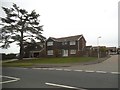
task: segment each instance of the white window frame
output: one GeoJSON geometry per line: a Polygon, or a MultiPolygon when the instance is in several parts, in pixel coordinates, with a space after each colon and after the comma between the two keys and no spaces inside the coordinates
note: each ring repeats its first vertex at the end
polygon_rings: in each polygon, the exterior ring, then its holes
{"type": "Polygon", "coordinates": [[[53,55],[53,50],[47,50],[47,55],[53,55]]]}
{"type": "Polygon", "coordinates": [[[72,50],[70,50],[70,54],[76,54],[76,50],[74,49],[72,50]]]}
{"type": "Polygon", "coordinates": [[[69,43],[67,42],[62,42],[62,45],[67,45],[69,43]]]}
{"type": "Polygon", "coordinates": [[[49,42],[47,42],[47,46],[53,46],[53,42],[51,41],[49,42]]]}
{"type": "Polygon", "coordinates": [[[70,45],[76,45],[76,42],[74,41],[70,41],[70,45]]]}

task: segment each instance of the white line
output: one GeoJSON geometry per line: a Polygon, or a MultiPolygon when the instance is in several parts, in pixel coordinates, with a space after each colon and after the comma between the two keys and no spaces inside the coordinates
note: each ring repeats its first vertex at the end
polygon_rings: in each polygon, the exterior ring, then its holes
{"type": "Polygon", "coordinates": [[[94,72],[96,71],[86,70],[84,71],[87,72],[94,72]]]}
{"type": "Polygon", "coordinates": [[[110,72],[113,74],[119,74],[119,72],[110,72]]]}
{"type": "Polygon", "coordinates": [[[73,70],[75,71],[82,72],[84,70],[73,70]]]}
{"type": "Polygon", "coordinates": [[[15,79],[17,80],[12,80],[1,82],[0,83],[1,84],[13,82],[20,80],[21,79],[15,79]]]}
{"type": "Polygon", "coordinates": [[[43,70],[47,70],[49,68],[40,68],[43,70]]]}
{"type": "Polygon", "coordinates": [[[3,75],[0,75],[0,79],[2,76],[3,75]]]}
{"type": "Polygon", "coordinates": [[[55,70],[55,68],[48,68],[48,70],[55,70]]]}
{"type": "Polygon", "coordinates": [[[108,73],[105,71],[95,71],[98,73],[108,73]]]}
{"type": "Polygon", "coordinates": [[[20,78],[13,77],[7,76],[1,76],[3,77],[11,79],[15,79],[14,80],[4,81],[5,82],[0,82],[0,84],[6,83],[13,82],[20,80],[20,78]]]}
{"type": "Polygon", "coordinates": [[[41,68],[31,68],[34,69],[43,69],[41,68]]]}
{"type": "MultiPolygon", "coordinates": [[[[80,88],[69,86],[58,84],[50,83],[46,83],[44,84],[54,86],[66,88],[76,89],[80,89],[80,88]]],[[[84,90],[85,90],[85,89],[84,88],[84,90]]]]}
{"type": "Polygon", "coordinates": [[[57,70],[64,70],[62,69],[54,69],[57,70]]]}
{"type": "Polygon", "coordinates": [[[62,69],[65,71],[73,71],[70,69],[62,69]]]}
{"type": "Polygon", "coordinates": [[[24,69],[29,69],[27,68],[21,68],[24,69]]]}
{"type": "MultiPolygon", "coordinates": [[[[31,69],[36,69],[49,70],[56,70],[60,71],[61,70],[67,71],[71,71],[84,72],[82,71],[87,72],[91,73],[89,72],[93,73],[91,72],[102,73],[107,73],[116,74],[120,74],[119,72],[110,72],[102,71],[98,71],[86,70],[81,70],[77,69],[79,70],[75,69],[77,70],[68,69],[56,68],[33,68],[31,69]]],[[[28,68],[24,68],[22,69],[26,69],[28,68]]]]}

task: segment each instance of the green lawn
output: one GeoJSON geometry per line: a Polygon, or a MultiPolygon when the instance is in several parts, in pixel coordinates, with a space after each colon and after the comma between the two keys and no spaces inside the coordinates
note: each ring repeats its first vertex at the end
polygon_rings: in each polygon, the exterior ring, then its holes
{"type": "Polygon", "coordinates": [[[12,67],[16,66],[14,67],[19,66],[20,67],[21,66],[25,66],[23,67],[27,66],[31,66],[37,64],[63,64],[76,63],[85,62],[94,61],[98,59],[94,57],[63,57],[59,58],[55,57],[57,58],[41,58],[37,59],[23,60],[14,61],[12,62],[2,63],[3,66],[10,66],[8,67],[12,66],[12,67]]]}

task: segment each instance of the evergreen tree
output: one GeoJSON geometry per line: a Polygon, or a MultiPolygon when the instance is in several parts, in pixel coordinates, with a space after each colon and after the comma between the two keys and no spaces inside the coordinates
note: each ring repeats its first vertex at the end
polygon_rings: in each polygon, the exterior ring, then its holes
{"type": "Polygon", "coordinates": [[[45,40],[45,37],[41,35],[43,34],[41,32],[43,31],[42,27],[43,27],[40,23],[39,19],[38,19],[40,15],[35,12],[35,10],[34,10],[30,13],[29,13],[24,9],[22,9],[15,4],[13,4],[12,8],[10,8],[2,7],[2,8],[4,11],[6,15],[6,17],[2,17],[1,19],[3,27],[1,29],[1,36],[2,38],[1,43],[4,44],[0,47],[4,48],[8,48],[9,47],[11,43],[16,42],[18,43],[16,44],[20,46],[20,54],[19,59],[23,60],[23,56],[24,50],[23,52],[24,44],[24,43],[33,41],[34,39],[34,41],[39,40],[39,42],[41,42],[45,40]]]}

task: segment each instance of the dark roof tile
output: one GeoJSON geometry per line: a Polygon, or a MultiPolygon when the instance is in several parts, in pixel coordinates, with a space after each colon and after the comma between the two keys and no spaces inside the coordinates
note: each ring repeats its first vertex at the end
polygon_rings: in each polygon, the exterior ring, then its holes
{"type": "Polygon", "coordinates": [[[73,36],[65,37],[59,38],[57,38],[49,37],[55,41],[60,42],[71,41],[75,41],[82,37],[82,35],[77,35],[73,36]]]}

